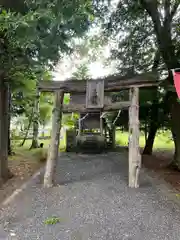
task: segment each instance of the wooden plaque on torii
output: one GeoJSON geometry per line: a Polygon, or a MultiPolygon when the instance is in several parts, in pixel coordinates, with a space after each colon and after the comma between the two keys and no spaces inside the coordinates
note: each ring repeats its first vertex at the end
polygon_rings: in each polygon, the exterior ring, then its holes
{"type": "Polygon", "coordinates": [[[102,109],[104,106],[104,80],[88,80],[86,86],[86,108],[89,109],[102,109]]]}

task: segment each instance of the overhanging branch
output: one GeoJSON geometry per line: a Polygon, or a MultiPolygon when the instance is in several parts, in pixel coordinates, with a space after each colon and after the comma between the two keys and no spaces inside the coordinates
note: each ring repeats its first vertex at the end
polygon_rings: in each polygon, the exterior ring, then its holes
{"type": "Polygon", "coordinates": [[[169,31],[170,32],[171,30],[171,26],[172,20],[177,11],[178,8],[180,4],[179,0],[175,2],[172,6],[171,8],[171,2],[169,0],[165,0],[164,9],[165,13],[165,17],[163,25],[163,27],[165,31],[169,31]]]}
{"type": "Polygon", "coordinates": [[[156,30],[157,35],[160,35],[162,30],[162,27],[159,15],[158,9],[158,5],[157,0],[140,0],[140,3],[148,13],[152,20],[154,24],[155,32],[156,30]]]}
{"type": "Polygon", "coordinates": [[[165,16],[164,21],[164,25],[163,23],[164,28],[168,28],[166,29],[170,30],[171,21],[170,16],[170,6],[171,4],[169,0],[165,0],[164,7],[165,16]]]}
{"type": "Polygon", "coordinates": [[[160,57],[161,55],[159,50],[157,50],[155,54],[154,61],[152,68],[152,72],[153,71],[157,70],[160,60],[160,57]]]}
{"type": "Polygon", "coordinates": [[[177,0],[172,7],[172,9],[170,13],[170,14],[171,22],[173,18],[177,11],[179,6],[180,6],[180,1],[178,0],[177,0]]]}

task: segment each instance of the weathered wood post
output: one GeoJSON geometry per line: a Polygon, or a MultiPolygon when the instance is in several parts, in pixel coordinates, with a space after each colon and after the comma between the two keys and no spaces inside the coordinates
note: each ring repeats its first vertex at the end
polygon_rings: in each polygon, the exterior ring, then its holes
{"type": "Polygon", "coordinates": [[[104,133],[104,129],[103,118],[101,116],[102,116],[102,112],[100,112],[100,131],[101,136],[105,135],[102,133],[104,133]]]}
{"type": "Polygon", "coordinates": [[[113,126],[112,133],[112,148],[115,149],[116,145],[116,128],[117,127],[113,126]]]}
{"type": "Polygon", "coordinates": [[[129,108],[129,187],[135,188],[139,187],[139,174],[141,166],[141,158],[139,150],[139,88],[135,87],[130,89],[130,97],[131,105],[129,108]]]}
{"type": "Polygon", "coordinates": [[[78,122],[78,136],[80,136],[82,132],[82,126],[81,119],[79,119],[78,122]]]}
{"type": "Polygon", "coordinates": [[[62,91],[58,91],[55,96],[55,100],[53,112],[52,121],[52,125],[51,140],[50,145],[48,150],[48,154],[46,166],[46,169],[44,177],[44,187],[49,187],[53,186],[54,171],[56,166],[57,158],[58,160],[59,143],[61,127],[62,111],[63,102],[64,92],[62,91]]]}

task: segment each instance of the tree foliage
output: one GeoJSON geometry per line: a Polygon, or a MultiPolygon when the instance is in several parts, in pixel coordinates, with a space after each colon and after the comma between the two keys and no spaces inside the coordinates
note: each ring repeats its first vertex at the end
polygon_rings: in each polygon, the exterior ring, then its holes
{"type": "Polygon", "coordinates": [[[14,79],[16,84],[22,79],[33,78],[37,73],[41,73],[46,68],[52,67],[57,62],[64,52],[70,51],[71,49],[69,42],[74,37],[83,33],[88,28],[91,21],[91,16],[93,13],[92,2],[87,0],[81,1],[70,1],[69,2],[53,0],[55,1],[43,1],[25,1],[24,6],[28,10],[22,13],[20,8],[19,11],[13,11],[13,5],[10,11],[2,8],[0,16],[1,27],[0,30],[0,39],[1,37],[0,46],[0,62],[3,67],[0,72],[8,78],[12,80],[14,79]]]}
{"type": "MultiPolygon", "coordinates": [[[[44,0],[26,0],[8,1],[0,0],[0,83],[3,83],[4,88],[7,88],[10,83],[13,104],[11,109],[14,115],[26,113],[30,118],[30,111],[33,107],[33,99],[36,95],[37,83],[43,78],[45,74],[51,70],[63,55],[64,52],[69,53],[73,50],[70,43],[73,38],[81,35],[88,29],[94,18],[94,13],[98,11],[95,7],[96,2],[89,0],[76,1],[44,0]]],[[[8,138],[3,136],[3,126],[0,125],[0,161],[2,156],[3,156],[4,167],[0,165],[0,179],[3,172],[7,172],[7,160],[6,149],[2,153],[3,141],[8,138]]],[[[4,112],[1,111],[0,118],[4,118],[4,123],[6,115],[4,111],[8,112],[5,99],[2,100],[4,112]]],[[[2,97],[1,91],[4,91],[1,86],[0,91],[2,97]]],[[[6,129],[7,134],[8,136],[8,129],[6,129]]]]}
{"type": "MultiPolygon", "coordinates": [[[[129,74],[133,75],[147,71],[154,71],[158,74],[160,79],[166,78],[166,86],[172,83],[172,78],[171,69],[177,68],[180,66],[179,55],[180,50],[179,45],[179,27],[180,19],[179,12],[180,4],[179,0],[150,1],[146,0],[141,0],[137,1],[133,0],[119,0],[116,7],[113,10],[111,14],[107,13],[105,19],[105,24],[104,26],[105,34],[109,37],[110,41],[114,40],[114,44],[112,44],[112,52],[111,59],[115,60],[118,70],[123,75],[129,74]]],[[[151,123],[154,122],[159,127],[163,119],[171,120],[170,124],[174,138],[175,146],[175,163],[180,162],[180,129],[178,128],[177,119],[179,118],[178,114],[180,106],[177,101],[177,97],[175,93],[169,91],[165,88],[166,91],[158,90],[156,94],[149,90],[150,109],[149,116],[151,123]],[[161,112],[166,114],[166,118],[162,118],[161,112]]],[[[142,97],[145,98],[146,94],[142,97]]]]}
{"type": "Polygon", "coordinates": [[[160,41],[159,36],[161,39],[161,43],[167,44],[167,39],[162,39],[163,34],[164,34],[173,41],[173,45],[176,53],[178,52],[178,38],[177,30],[179,23],[178,10],[179,2],[178,0],[172,1],[135,1],[131,0],[127,2],[127,1],[120,0],[118,3],[116,8],[111,15],[108,20],[106,18],[106,33],[112,38],[116,38],[116,43],[112,50],[113,56],[114,58],[118,59],[119,70],[124,71],[130,71],[133,73],[138,73],[144,71],[150,71],[157,60],[158,62],[163,64],[156,66],[162,69],[166,63],[163,58],[162,52],[158,52],[162,50],[162,46],[160,49],[160,41]]]}
{"type": "Polygon", "coordinates": [[[72,77],[75,79],[80,79],[78,80],[87,79],[89,76],[89,71],[88,66],[84,64],[80,64],[80,66],[75,70],[77,71],[73,72],[72,77]]]}
{"type": "Polygon", "coordinates": [[[51,118],[52,108],[53,108],[52,103],[52,97],[51,95],[47,95],[47,93],[45,96],[41,94],[40,98],[39,115],[39,123],[44,127],[48,124],[51,118]]]}

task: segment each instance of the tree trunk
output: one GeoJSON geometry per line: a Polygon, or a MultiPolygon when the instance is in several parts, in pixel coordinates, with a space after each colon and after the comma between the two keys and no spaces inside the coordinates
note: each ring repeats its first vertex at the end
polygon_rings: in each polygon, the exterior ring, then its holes
{"type": "Polygon", "coordinates": [[[33,115],[33,109],[30,117],[28,126],[26,130],[26,133],[22,142],[20,145],[21,146],[23,146],[27,138],[29,131],[29,130],[31,126],[33,115]]]}
{"type": "Polygon", "coordinates": [[[11,132],[10,126],[11,128],[11,92],[9,88],[9,97],[8,106],[9,110],[8,119],[8,155],[12,155],[11,141],[10,130],[11,132]]]}
{"type": "Polygon", "coordinates": [[[145,121],[144,131],[145,137],[145,143],[147,141],[148,135],[148,129],[147,118],[145,121]]]}
{"type": "Polygon", "coordinates": [[[10,125],[8,122],[9,127],[8,125],[8,155],[11,156],[12,154],[11,140],[10,135],[10,125]]]}
{"type": "Polygon", "coordinates": [[[0,84],[0,179],[2,180],[6,180],[9,178],[8,163],[8,97],[9,99],[8,92],[8,84],[6,83],[2,80],[0,84]]]}
{"type": "Polygon", "coordinates": [[[51,140],[48,152],[48,156],[47,161],[45,174],[44,179],[44,187],[51,187],[53,184],[54,175],[54,171],[56,166],[56,162],[58,157],[59,145],[60,134],[61,128],[62,110],[63,99],[64,95],[63,91],[60,91],[56,93],[54,109],[53,109],[52,128],[51,140]]]}
{"type": "Polygon", "coordinates": [[[31,149],[37,148],[39,147],[38,143],[38,139],[39,125],[39,98],[40,94],[38,90],[37,91],[36,99],[35,102],[34,107],[33,126],[33,135],[32,144],[30,148],[31,149]]]}
{"type": "Polygon", "coordinates": [[[115,139],[116,133],[116,128],[117,127],[113,126],[112,133],[112,148],[114,149],[116,146],[116,137],[115,139]]]}
{"type": "Polygon", "coordinates": [[[156,134],[156,133],[158,129],[159,122],[158,115],[158,101],[155,101],[152,106],[151,108],[150,123],[148,138],[147,138],[145,146],[143,153],[143,154],[147,155],[151,155],[152,153],[154,141],[156,134]]]}
{"type": "Polygon", "coordinates": [[[156,124],[154,124],[150,126],[150,128],[148,136],[145,147],[143,153],[145,155],[152,155],[153,146],[155,137],[156,135],[156,131],[157,133],[158,128],[156,124]]]}
{"type": "MultiPolygon", "coordinates": [[[[170,91],[166,93],[166,99],[165,106],[168,106],[164,109],[167,111],[167,108],[170,114],[171,120],[171,130],[174,142],[175,149],[174,153],[174,157],[172,161],[169,166],[173,168],[173,169],[180,170],[180,126],[179,122],[180,116],[180,102],[179,104],[177,93],[172,91],[170,91]]],[[[172,73],[170,73],[168,79],[167,77],[167,82],[168,80],[170,84],[173,84],[173,78],[172,73]]],[[[174,56],[172,56],[172,63],[177,61],[174,58],[174,56]]],[[[176,63],[174,68],[177,68],[178,64],[176,63]]]]}
{"type": "Polygon", "coordinates": [[[177,100],[177,96],[176,93],[172,93],[170,98],[171,106],[171,128],[174,141],[175,147],[174,159],[173,160],[170,165],[171,166],[174,168],[178,170],[180,170],[180,104],[177,100]]]}

